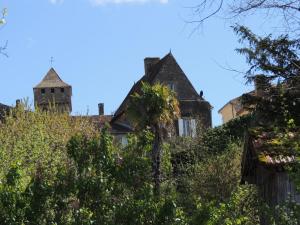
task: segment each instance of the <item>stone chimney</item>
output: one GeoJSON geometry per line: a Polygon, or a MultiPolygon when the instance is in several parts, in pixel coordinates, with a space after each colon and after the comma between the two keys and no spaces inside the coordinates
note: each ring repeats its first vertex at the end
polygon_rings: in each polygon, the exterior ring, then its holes
{"type": "Polygon", "coordinates": [[[262,96],[260,97],[264,96],[265,92],[269,89],[271,85],[270,84],[267,77],[263,75],[258,75],[254,77],[255,92],[256,96],[262,96]]]}
{"type": "Polygon", "coordinates": [[[160,61],[160,58],[158,57],[148,57],[144,59],[145,74],[146,76],[150,74],[152,67],[160,61]]]}
{"type": "Polygon", "coordinates": [[[99,103],[98,105],[99,115],[104,115],[104,103],[99,103]]]}

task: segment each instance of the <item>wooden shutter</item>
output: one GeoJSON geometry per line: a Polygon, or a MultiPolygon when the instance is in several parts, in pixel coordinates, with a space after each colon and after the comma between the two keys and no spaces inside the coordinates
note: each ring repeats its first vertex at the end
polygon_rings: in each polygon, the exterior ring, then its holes
{"type": "Polygon", "coordinates": [[[181,136],[182,138],[184,130],[183,125],[183,119],[178,119],[178,126],[179,136],[181,136]]]}
{"type": "Polygon", "coordinates": [[[191,131],[191,135],[192,137],[196,137],[196,120],[195,119],[191,119],[191,128],[190,126],[191,131]]]}
{"type": "Polygon", "coordinates": [[[128,141],[127,136],[123,135],[122,135],[121,139],[121,143],[122,147],[126,147],[128,145],[128,141]]]}

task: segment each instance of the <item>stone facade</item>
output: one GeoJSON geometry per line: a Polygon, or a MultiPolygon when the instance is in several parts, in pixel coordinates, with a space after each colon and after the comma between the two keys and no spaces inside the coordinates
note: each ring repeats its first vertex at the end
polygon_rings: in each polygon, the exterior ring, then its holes
{"type": "MultiPolygon", "coordinates": [[[[145,58],[144,62],[145,74],[131,89],[128,94],[114,114],[111,116],[104,115],[104,104],[102,103],[98,104],[99,111],[99,115],[88,116],[98,129],[102,129],[105,123],[110,123],[111,129],[111,133],[121,140],[123,142],[127,142],[124,138],[126,134],[134,131],[132,126],[126,115],[126,109],[131,95],[135,92],[139,92],[143,81],[151,84],[160,83],[167,86],[175,92],[179,103],[181,114],[181,118],[177,121],[173,121],[178,135],[183,136],[194,136],[196,131],[196,121],[201,121],[202,126],[206,128],[211,127],[212,124],[211,119],[211,104],[203,98],[203,93],[198,93],[176,61],[173,55],[170,53],[161,59],[157,57],[153,58],[145,58]]],[[[71,100],[72,92],[72,87],[61,80],[59,76],[52,67],[43,79],[34,89],[34,97],[35,105],[43,110],[49,110],[51,106],[55,105],[56,109],[60,111],[67,111],[71,112],[72,108],[71,100]]]]}
{"type": "Polygon", "coordinates": [[[135,92],[139,92],[143,81],[151,84],[160,83],[166,85],[175,92],[180,105],[181,117],[178,121],[174,121],[177,128],[177,134],[181,136],[193,136],[196,132],[180,132],[180,129],[184,129],[191,126],[195,129],[195,121],[201,121],[203,126],[207,128],[212,126],[211,117],[211,104],[203,98],[203,93],[199,94],[195,89],[185,74],[176,61],[171,52],[161,59],[157,58],[147,58],[144,60],[145,70],[145,75],[133,86],[124,100],[114,115],[111,122],[112,132],[119,135],[125,134],[133,130],[130,123],[127,118],[126,113],[126,109],[131,95],[135,92]],[[189,135],[185,134],[189,133],[189,135]]]}
{"type": "Polygon", "coordinates": [[[71,112],[72,110],[71,95],[72,97],[72,87],[63,81],[52,67],[43,79],[37,86],[33,88],[35,106],[43,110],[50,110],[51,107],[55,106],[55,109],[61,112],[71,112]]]}

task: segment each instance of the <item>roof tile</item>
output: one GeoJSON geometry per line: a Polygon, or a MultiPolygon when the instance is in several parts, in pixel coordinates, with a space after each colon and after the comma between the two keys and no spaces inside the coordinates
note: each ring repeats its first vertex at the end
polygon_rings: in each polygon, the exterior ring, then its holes
{"type": "Polygon", "coordinates": [[[66,83],[62,80],[54,69],[55,68],[51,68],[41,82],[36,86],[33,88],[46,88],[63,87],[70,87],[70,85],[66,83]]]}

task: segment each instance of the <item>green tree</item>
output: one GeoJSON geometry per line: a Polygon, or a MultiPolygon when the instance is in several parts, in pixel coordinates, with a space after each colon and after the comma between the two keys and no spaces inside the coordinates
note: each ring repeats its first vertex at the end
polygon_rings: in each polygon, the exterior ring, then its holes
{"type": "Polygon", "coordinates": [[[128,113],[133,122],[137,130],[145,129],[149,128],[154,135],[153,147],[151,155],[152,159],[152,165],[154,184],[154,189],[156,194],[159,194],[160,190],[161,170],[161,160],[163,137],[163,131],[167,129],[167,127],[173,124],[174,119],[178,118],[180,112],[179,109],[179,105],[174,92],[173,92],[167,87],[163,85],[159,84],[151,85],[147,83],[143,83],[141,89],[141,93],[134,93],[131,97],[130,104],[128,108],[128,113]]]}
{"type": "Polygon", "coordinates": [[[85,135],[90,137],[96,135],[96,131],[89,121],[79,117],[75,119],[66,114],[57,113],[57,112],[50,113],[37,110],[32,112],[29,107],[22,105],[12,110],[10,114],[6,116],[4,122],[0,124],[0,179],[4,177],[13,166],[18,165],[23,174],[21,183],[25,186],[30,182],[30,178],[36,173],[37,168],[42,169],[44,174],[50,177],[55,175],[60,167],[68,166],[69,161],[68,158],[66,145],[71,137],[78,133],[83,132],[85,135]]]}
{"type": "Polygon", "coordinates": [[[234,32],[240,37],[239,42],[243,44],[246,43],[246,47],[237,49],[237,52],[246,57],[246,60],[250,67],[246,73],[245,77],[248,82],[254,81],[254,78],[258,75],[262,75],[268,78],[268,82],[276,79],[280,79],[280,81],[287,80],[291,78],[298,78],[300,70],[300,60],[299,56],[300,44],[300,39],[290,39],[288,35],[281,35],[277,37],[273,37],[271,34],[265,37],[261,37],[253,33],[248,27],[238,25],[234,27],[234,32]]]}
{"type": "Polygon", "coordinates": [[[249,29],[243,26],[235,26],[234,30],[240,38],[240,43],[246,43],[248,46],[236,50],[239,53],[246,56],[247,63],[251,66],[245,75],[247,82],[255,82],[257,95],[253,96],[247,94],[243,96],[242,101],[243,105],[254,112],[256,123],[251,125],[278,126],[287,128],[291,122],[294,122],[296,127],[300,125],[299,112],[300,114],[300,103],[299,99],[300,95],[299,89],[300,85],[300,60],[299,56],[300,44],[300,39],[291,40],[287,35],[283,35],[274,38],[271,34],[266,37],[260,37],[251,32],[249,29]]]}

